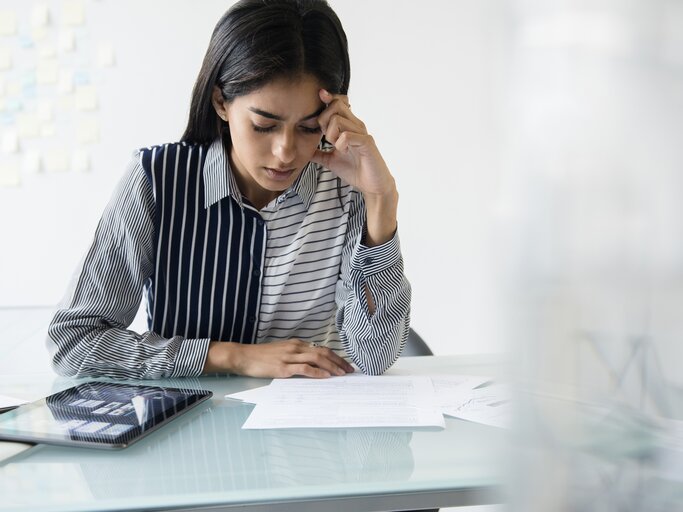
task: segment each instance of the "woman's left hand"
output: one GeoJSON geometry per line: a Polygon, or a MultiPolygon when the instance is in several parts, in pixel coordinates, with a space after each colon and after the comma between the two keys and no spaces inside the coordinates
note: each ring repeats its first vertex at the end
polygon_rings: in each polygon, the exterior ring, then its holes
{"type": "Polygon", "coordinates": [[[311,160],[328,168],[367,197],[395,196],[396,192],[395,182],[371,135],[368,134],[365,124],[351,112],[348,97],[344,95],[333,95],[322,88],[319,92],[321,100],[328,106],[317,119],[326,139],[334,145],[334,150],[325,152],[318,149],[311,160]]]}

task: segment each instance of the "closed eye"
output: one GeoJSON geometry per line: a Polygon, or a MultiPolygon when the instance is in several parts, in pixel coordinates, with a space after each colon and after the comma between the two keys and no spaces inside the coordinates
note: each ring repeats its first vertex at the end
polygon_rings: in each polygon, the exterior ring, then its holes
{"type": "Polygon", "coordinates": [[[254,131],[255,131],[259,133],[268,133],[274,131],[275,127],[275,125],[266,127],[262,127],[254,124],[252,124],[254,131]]]}

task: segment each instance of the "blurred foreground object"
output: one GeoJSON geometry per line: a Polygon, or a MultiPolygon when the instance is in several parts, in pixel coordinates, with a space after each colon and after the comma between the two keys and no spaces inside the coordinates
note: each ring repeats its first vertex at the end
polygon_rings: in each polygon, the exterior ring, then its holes
{"type": "Polygon", "coordinates": [[[511,81],[505,121],[506,147],[499,210],[509,256],[505,264],[514,312],[511,323],[516,342],[512,350],[522,395],[519,450],[513,454],[512,509],[528,511],[670,511],[683,509],[683,413],[683,167],[683,2],[666,0],[518,1],[511,7],[511,81]]]}

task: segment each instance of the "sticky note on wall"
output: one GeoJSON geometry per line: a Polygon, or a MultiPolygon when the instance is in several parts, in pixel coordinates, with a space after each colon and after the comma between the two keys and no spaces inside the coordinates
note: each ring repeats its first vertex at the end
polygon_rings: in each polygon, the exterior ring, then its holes
{"type": "Polygon", "coordinates": [[[15,11],[6,9],[0,9],[0,36],[5,35],[15,35],[17,31],[17,15],[15,11]]]}
{"type": "Polygon", "coordinates": [[[77,130],[77,139],[79,143],[94,143],[99,141],[100,133],[99,123],[98,123],[97,119],[84,119],[80,121],[77,130]]]}
{"type": "Polygon", "coordinates": [[[17,133],[13,130],[9,129],[10,130],[4,130],[0,144],[0,150],[5,154],[9,154],[17,152],[19,148],[18,139],[17,133]]]}
{"type": "Polygon", "coordinates": [[[65,52],[72,52],[75,48],[75,36],[73,31],[69,29],[63,29],[58,36],[58,46],[60,51],[65,52]]]}
{"type": "Polygon", "coordinates": [[[33,113],[29,112],[18,114],[16,121],[17,129],[20,138],[37,137],[41,135],[41,124],[37,116],[33,113]]]}
{"type": "Polygon", "coordinates": [[[59,69],[57,60],[41,60],[38,64],[36,68],[36,82],[39,84],[52,84],[57,83],[58,78],[59,74],[59,69]]]}
{"type": "Polygon", "coordinates": [[[4,46],[0,46],[0,70],[9,70],[12,66],[12,60],[11,53],[9,48],[4,46]]]}
{"type": "Polygon", "coordinates": [[[39,3],[34,5],[31,11],[31,23],[32,27],[44,27],[48,25],[49,21],[49,11],[47,3],[39,3]]]}
{"type": "Polygon", "coordinates": [[[97,96],[97,92],[95,87],[90,85],[84,85],[76,87],[76,108],[79,110],[85,110],[85,111],[97,109],[98,105],[97,96]]]}
{"type": "Polygon", "coordinates": [[[45,170],[48,172],[63,172],[68,170],[69,164],[69,160],[68,155],[65,151],[61,150],[50,150],[45,153],[44,162],[45,170]]]}
{"type": "Polygon", "coordinates": [[[18,186],[21,184],[19,163],[15,161],[0,161],[0,187],[13,187],[18,186]]]}
{"type": "Polygon", "coordinates": [[[72,156],[72,167],[74,171],[81,172],[86,172],[90,170],[90,156],[88,151],[81,148],[73,151],[72,156]]]}
{"type": "Polygon", "coordinates": [[[85,18],[85,14],[84,5],[82,0],[64,0],[62,3],[62,22],[64,25],[75,26],[83,25],[85,18]]]}

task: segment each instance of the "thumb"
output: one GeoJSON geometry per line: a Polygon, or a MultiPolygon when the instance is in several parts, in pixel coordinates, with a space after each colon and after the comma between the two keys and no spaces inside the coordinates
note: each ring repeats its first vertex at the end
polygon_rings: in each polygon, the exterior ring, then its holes
{"type": "Polygon", "coordinates": [[[309,161],[320,164],[327,168],[331,168],[331,162],[333,162],[333,156],[335,152],[334,150],[330,151],[323,151],[316,149],[313,155],[309,161]]]}

